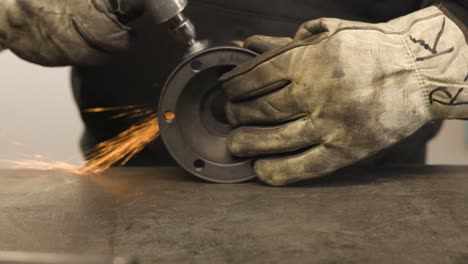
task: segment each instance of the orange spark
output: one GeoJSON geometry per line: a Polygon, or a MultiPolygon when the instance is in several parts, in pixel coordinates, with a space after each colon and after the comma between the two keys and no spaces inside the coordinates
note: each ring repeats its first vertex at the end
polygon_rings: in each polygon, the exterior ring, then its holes
{"type": "Polygon", "coordinates": [[[45,157],[40,155],[35,155],[33,159],[15,160],[0,160],[12,164],[17,168],[38,170],[42,171],[57,170],[61,170],[81,175],[88,174],[98,174],[103,172],[114,165],[124,166],[133,157],[159,136],[159,126],[157,114],[149,107],[132,105],[121,107],[97,108],[86,109],[84,112],[91,113],[99,113],[113,111],[124,111],[113,116],[112,119],[125,118],[134,118],[146,116],[147,117],[111,139],[98,144],[90,153],[84,166],[80,168],[74,165],[64,162],[49,160],[45,157]]]}
{"type": "Polygon", "coordinates": [[[124,110],[124,111],[136,109],[141,108],[146,108],[146,106],[136,105],[130,105],[126,106],[110,107],[105,107],[89,108],[82,111],[85,113],[99,113],[113,111],[120,111],[124,110]]]}
{"type": "Polygon", "coordinates": [[[90,156],[86,162],[86,165],[80,169],[80,173],[84,174],[95,173],[101,173],[116,164],[123,166],[133,157],[146,147],[150,143],[159,136],[159,127],[157,114],[152,114],[146,119],[122,132],[115,137],[99,144],[93,149],[90,156]]]}
{"type": "Polygon", "coordinates": [[[5,162],[10,164],[14,166],[13,169],[25,169],[39,171],[63,171],[67,173],[70,173],[84,177],[88,179],[101,189],[115,196],[119,197],[123,197],[130,193],[133,188],[130,186],[128,181],[123,181],[120,178],[108,177],[104,175],[94,174],[85,174],[80,167],[69,163],[52,160],[44,156],[40,155],[35,155],[29,159],[19,160],[4,160],[0,159],[0,162],[5,162]]]}
{"type": "Polygon", "coordinates": [[[75,165],[64,162],[59,161],[49,160],[39,155],[35,155],[34,159],[14,160],[0,160],[2,162],[6,162],[13,165],[15,169],[28,169],[42,171],[61,170],[69,172],[76,174],[82,174],[79,167],[75,165]]]}

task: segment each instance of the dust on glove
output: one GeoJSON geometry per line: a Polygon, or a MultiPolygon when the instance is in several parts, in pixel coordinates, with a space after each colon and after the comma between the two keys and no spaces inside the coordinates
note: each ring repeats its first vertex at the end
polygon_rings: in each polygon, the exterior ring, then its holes
{"type": "MultiPolygon", "coordinates": [[[[327,18],[307,22],[298,31],[293,41],[286,45],[266,52],[254,60],[239,66],[222,78],[224,90],[231,100],[226,107],[226,114],[231,124],[238,127],[228,138],[228,147],[233,155],[241,157],[261,157],[254,166],[257,176],[268,184],[278,186],[326,175],[362,160],[405,139],[431,120],[451,118],[468,118],[468,46],[463,32],[446,14],[436,7],[431,7],[386,23],[374,24],[356,22],[327,18]]],[[[266,50],[276,41],[259,36],[246,42],[251,46],[266,50]]]]}
{"type": "Polygon", "coordinates": [[[3,0],[0,3],[0,49],[7,48],[25,60],[46,66],[87,65],[97,64],[107,60],[115,53],[127,49],[132,38],[131,29],[124,23],[140,14],[143,8],[142,1],[137,0],[3,0]]]}

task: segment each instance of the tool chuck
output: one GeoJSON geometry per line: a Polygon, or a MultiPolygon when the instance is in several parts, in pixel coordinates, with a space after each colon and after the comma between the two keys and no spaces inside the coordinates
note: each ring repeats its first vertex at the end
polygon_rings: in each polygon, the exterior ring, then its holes
{"type": "Polygon", "coordinates": [[[152,15],[156,23],[161,24],[166,23],[177,39],[184,42],[187,46],[190,55],[206,48],[207,44],[205,42],[197,40],[196,30],[193,24],[183,13],[183,11],[188,4],[187,0],[146,0],[146,8],[152,15]]]}

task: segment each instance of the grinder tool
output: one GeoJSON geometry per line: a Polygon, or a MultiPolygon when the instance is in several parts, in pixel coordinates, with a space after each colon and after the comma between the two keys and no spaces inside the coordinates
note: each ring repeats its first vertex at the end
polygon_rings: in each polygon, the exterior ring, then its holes
{"type": "Polygon", "coordinates": [[[195,27],[191,21],[183,15],[183,11],[187,5],[187,0],[147,0],[146,5],[157,23],[166,23],[177,38],[186,44],[188,53],[185,59],[177,66],[168,79],[162,91],[159,101],[158,112],[161,136],[168,150],[176,161],[190,173],[208,181],[220,183],[234,183],[246,181],[255,177],[251,160],[239,159],[231,156],[226,147],[226,139],[232,129],[227,120],[224,109],[227,99],[218,80],[222,75],[238,65],[254,57],[258,54],[246,49],[230,46],[208,47],[207,42],[197,40],[195,27]]]}

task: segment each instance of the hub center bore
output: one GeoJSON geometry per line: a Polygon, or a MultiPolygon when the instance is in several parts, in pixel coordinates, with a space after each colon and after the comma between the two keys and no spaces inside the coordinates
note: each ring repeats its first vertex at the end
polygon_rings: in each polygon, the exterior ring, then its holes
{"type": "Polygon", "coordinates": [[[225,110],[225,107],[228,101],[228,99],[225,93],[220,89],[216,90],[219,91],[215,97],[212,104],[211,105],[211,111],[216,121],[220,122],[218,123],[229,125],[225,110]]]}

